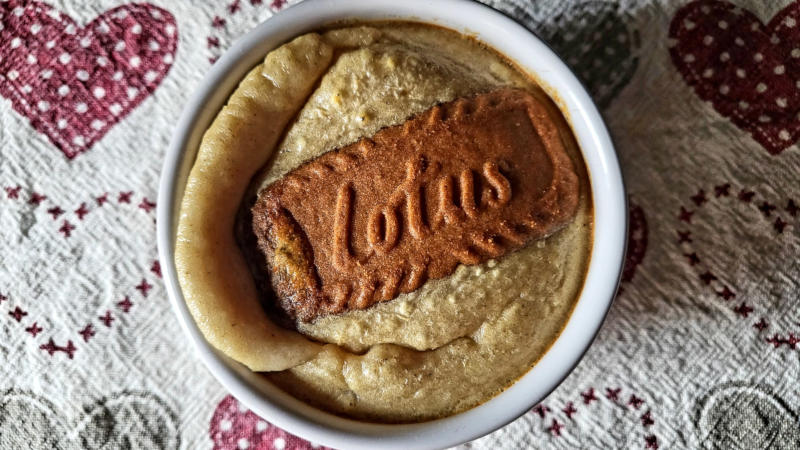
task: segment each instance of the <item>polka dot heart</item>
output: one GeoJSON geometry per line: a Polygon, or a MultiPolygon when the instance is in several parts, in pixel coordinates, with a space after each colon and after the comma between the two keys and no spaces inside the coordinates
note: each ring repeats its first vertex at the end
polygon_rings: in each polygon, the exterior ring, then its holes
{"type": "Polygon", "coordinates": [[[794,2],[782,10],[766,26],[752,13],[726,2],[710,0],[689,3],[675,14],[670,27],[672,61],[686,81],[700,98],[711,103],[718,112],[748,133],[770,153],[776,155],[795,143],[800,135],[800,32],[800,3],[794,2]]]}
{"type": "Polygon", "coordinates": [[[250,411],[231,396],[226,396],[218,405],[211,419],[209,433],[214,445],[214,450],[237,450],[242,449],[265,450],[295,450],[324,449],[328,448],[312,444],[271,424],[250,411]]]}
{"type": "Polygon", "coordinates": [[[12,0],[0,4],[0,95],[9,99],[17,112],[27,117],[34,129],[44,134],[70,159],[87,150],[156,89],[172,65],[177,44],[177,29],[174,17],[163,9],[147,4],[128,4],[106,11],[82,28],[72,19],[41,2],[12,0]]]}

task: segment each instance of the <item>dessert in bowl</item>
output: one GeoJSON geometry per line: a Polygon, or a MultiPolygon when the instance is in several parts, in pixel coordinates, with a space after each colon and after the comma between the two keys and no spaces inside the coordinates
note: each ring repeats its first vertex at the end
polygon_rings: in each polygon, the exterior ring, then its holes
{"type": "Polygon", "coordinates": [[[166,278],[179,315],[213,373],[246,404],[273,422],[312,440],[339,446],[373,445],[378,435],[384,445],[449,446],[483,434],[510,420],[544,396],[569,372],[595,333],[614,294],[624,249],[625,207],[617,163],[601,120],[582,88],[548,49],[517,24],[482,6],[468,2],[389,4],[314,1],[293,7],[261,26],[221,60],[182,120],[163,177],[159,237],[166,278]],[[498,44],[508,32],[540,54],[533,63],[498,44]],[[447,14],[446,3],[464,10],[456,20],[447,14]],[[511,391],[525,392],[528,398],[519,399],[511,391]]]}

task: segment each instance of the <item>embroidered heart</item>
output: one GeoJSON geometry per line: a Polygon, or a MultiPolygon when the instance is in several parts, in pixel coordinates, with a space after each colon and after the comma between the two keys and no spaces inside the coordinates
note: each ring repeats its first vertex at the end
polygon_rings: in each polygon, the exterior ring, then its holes
{"type": "Polygon", "coordinates": [[[33,128],[42,133],[70,159],[87,150],[155,90],[172,65],[177,44],[177,29],[174,17],[164,9],[147,4],[128,4],[106,11],[84,27],[77,25],[74,20],[43,3],[32,1],[12,0],[0,4],[0,95],[9,99],[14,109],[29,119],[33,128]]]}
{"type": "Polygon", "coordinates": [[[51,403],[33,394],[12,390],[0,394],[0,449],[65,449],[69,448],[96,449],[141,448],[166,450],[179,448],[180,439],[175,416],[168,406],[152,394],[141,392],[123,392],[85,407],[83,416],[77,420],[61,417],[51,403]],[[77,429],[77,436],[70,431],[77,429]]]}
{"type": "Polygon", "coordinates": [[[214,444],[214,450],[235,450],[240,449],[267,450],[307,450],[328,447],[321,447],[296,436],[292,435],[262,419],[244,406],[231,396],[226,396],[218,405],[212,417],[209,430],[209,434],[214,444]]]}
{"type": "Polygon", "coordinates": [[[776,15],[764,26],[754,14],[729,3],[715,0],[702,0],[683,7],[675,15],[671,23],[669,35],[673,42],[670,52],[673,63],[686,81],[700,98],[711,103],[717,111],[749,134],[771,154],[776,155],[794,143],[800,136],[800,68],[800,4],[794,1],[776,15]]]}

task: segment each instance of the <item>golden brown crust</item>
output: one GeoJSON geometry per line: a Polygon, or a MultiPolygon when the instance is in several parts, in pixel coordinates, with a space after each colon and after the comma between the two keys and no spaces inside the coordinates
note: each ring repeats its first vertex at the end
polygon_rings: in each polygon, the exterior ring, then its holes
{"type": "Polygon", "coordinates": [[[289,315],[306,322],[322,315],[364,308],[419,288],[425,281],[450,275],[458,264],[472,265],[496,258],[556,231],[572,219],[577,207],[579,189],[577,176],[564,147],[557,127],[540,101],[525,91],[508,88],[436,106],[400,125],[381,130],[371,139],[364,139],[309,161],[262,191],[253,209],[253,230],[266,257],[272,285],[280,305],[289,315]]]}

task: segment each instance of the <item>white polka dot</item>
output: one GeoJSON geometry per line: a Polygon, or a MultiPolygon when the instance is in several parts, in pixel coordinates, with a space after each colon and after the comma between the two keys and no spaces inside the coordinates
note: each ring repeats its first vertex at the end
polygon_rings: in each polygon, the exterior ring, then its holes
{"type": "Polygon", "coordinates": [[[105,89],[101,87],[98,86],[93,89],[93,94],[96,98],[100,99],[104,97],[105,97],[106,93],[105,89]]]}
{"type": "Polygon", "coordinates": [[[744,46],[744,42],[740,37],[736,37],[734,41],[736,45],[740,46],[744,46]]]}
{"type": "Polygon", "coordinates": [[[50,109],[50,105],[49,102],[42,100],[37,103],[37,106],[40,111],[44,112],[50,109]]]}
{"type": "Polygon", "coordinates": [[[720,93],[724,95],[726,95],[729,93],[730,89],[728,85],[722,84],[724,85],[720,85],[719,90],[720,93]]]}
{"type": "Polygon", "coordinates": [[[693,22],[687,19],[685,20],[684,21],[684,26],[687,30],[691,30],[695,28],[696,26],[697,25],[693,22]]]}
{"type": "Polygon", "coordinates": [[[799,89],[800,89],[800,80],[796,81],[796,88],[799,89]]]}
{"type": "Polygon", "coordinates": [[[18,37],[16,37],[11,40],[11,49],[19,47],[22,43],[21,39],[18,37]]]}
{"type": "Polygon", "coordinates": [[[284,450],[286,446],[286,442],[283,438],[279,437],[273,441],[273,448],[277,450],[284,450]]]}
{"type": "Polygon", "coordinates": [[[720,55],[720,61],[725,62],[729,60],[730,60],[730,54],[727,52],[722,52],[720,55]]]}
{"type": "Polygon", "coordinates": [[[786,98],[785,98],[780,97],[776,99],[776,104],[781,108],[786,108],[788,105],[786,98]]]}
{"type": "Polygon", "coordinates": [[[128,12],[123,10],[116,12],[114,15],[115,18],[120,19],[126,19],[124,18],[128,17],[128,12]]]}
{"type": "Polygon", "coordinates": [[[248,449],[250,445],[249,441],[245,438],[240,438],[237,442],[237,448],[243,450],[248,449]]]}
{"type": "Polygon", "coordinates": [[[141,34],[142,30],[142,26],[138,23],[137,23],[131,28],[131,32],[134,34],[141,34]]]}
{"type": "Polygon", "coordinates": [[[100,131],[98,130],[102,129],[105,124],[105,122],[104,121],[95,119],[95,120],[92,121],[90,126],[94,129],[100,131]]]}
{"type": "Polygon", "coordinates": [[[52,77],[53,73],[53,71],[49,69],[45,69],[47,70],[43,70],[40,74],[41,78],[46,79],[48,79],[52,77]]]}
{"type": "Polygon", "coordinates": [[[8,72],[7,73],[7,78],[12,81],[16,80],[18,78],[19,74],[16,70],[12,70],[8,72]]]}
{"type": "Polygon", "coordinates": [[[174,35],[175,31],[175,26],[173,25],[167,25],[165,28],[167,34],[171,36],[174,35]]]}
{"type": "Polygon", "coordinates": [[[102,67],[105,67],[109,62],[109,60],[104,56],[99,56],[96,60],[98,65],[102,67]]]}
{"type": "Polygon", "coordinates": [[[33,54],[28,54],[26,60],[28,63],[29,64],[34,64],[38,62],[38,61],[37,57],[33,54]]]}
{"type": "Polygon", "coordinates": [[[30,29],[31,33],[35,35],[38,34],[39,31],[41,31],[42,26],[40,23],[36,23],[32,25],[30,29]]]}
{"type": "Polygon", "coordinates": [[[61,21],[61,15],[59,11],[55,10],[49,10],[47,13],[47,15],[57,21],[61,21]]]}
{"type": "Polygon", "coordinates": [[[32,92],[33,88],[29,85],[25,85],[22,87],[22,91],[27,94],[32,92]]]}
{"type": "Polygon", "coordinates": [[[741,78],[745,78],[746,76],[746,72],[744,69],[738,68],[737,70],[736,68],[736,73],[737,77],[741,78]]]}
{"type": "Polygon", "coordinates": [[[791,140],[790,139],[790,133],[785,129],[784,129],[779,132],[779,138],[785,141],[791,140]]]}
{"type": "Polygon", "coordinates": [[[797,23],[795,19],[791,17],[787,17],[784,21],[784,23],[788,28],[792,28],[796,26],[797,23]]]}
{"type": "Polygon", "coordinates": [[[17,17],[22,16],[22,15],[24,12],[24,8],[19,6],[15,8],[14,8],[13,12],[17,17]]]}
{"type": "Polygon", "coordinates": [[[61,53],[58,58],[60,63],[65,65],[69,63],[71,60],[71,55],[67,53],[61,53]]]}
{"type": "Polygon", "coordinates": [[[153,71],[147,71],[144,76],[145,81],[149,83],[152,83],[157,77],[157,72],[153,71]]]}
{"type": "Polygon", "coordinates": [[[79,80],[83,81],[87,81],[89,78],[89,73],[85,70],[79,70],[76,72],[76,76],[79,80]]]}
{"type": "Polygon", "coordinates": [[[79,135],[77,136],[75,136],[72,141],[74,145],[81,146],[83,146],[85,143],[85,139],[83,136],[79,135]]]}
{"type": "Polygon", "coordinates": [[[763,123],[767,123],[771,121],[771,118],[768,116],[764,115],[760,115],[758,119],[759,121],[763,123]]]}
{"type": "Polygon", "coordinates": [[[710,12],[710,7],[706,5],[702,5],[704,6],[701,6],[701,11],[705,14],[709,14],[710,12]]]}
{"type": "Polygon", "coordinates": [[[745,101],[740,101],[738,105],[740,110],[747,110],[749,107],[749,103],[745,101]]]}
{"type": "Polygon", "coordinates": [[[709,78],[713,76],[714,72],[714,70],[710,68],[708,68],[703,71],[702,76],[705,78],[709,78]]]}
{"type": "Polygon", "coordinates": [[[687,63],[691,63],[695,61],[695,58],[693,54],[688,54],[684,56],[683,60],[687,63]]]}
{"type": "Polygon", "coordinates": [[[126,46],[125,42],[123,41],[119,41],[115,44],[114,49],[115,51],[120,52],[124,50],[126,46]]]}
{"type": "Polygon", "coordinates": [[[703,39],[704,46],[705,45],[710,45],[713,43],[714,39],[712,36],[708,35],[706,35],[703,39]]]}
{"type": "Polygon", "coordinates": [[[76,28],[74,24],[69,24],[65,29],[65,31],[67,34],[74,35],[76,32],[76,28]]]}
{"type": "Polygon", "coordinates": [[[88,109],[88,105],[87,107],[86,103],[81,102],[77,104],[76,103],[75,111],[82,114],[83,113],[85,113],[88,109]]]}
{"type": "Polygon", "coordinates": [[[257,432],[261,432],[265,431],[268,427],[268,424],[264,421],[258,421],[256,424],[256,430],[257,432]]]}
{"type": "Polygon", "coordinates": [[[105,34],[109,32],[110,31],[109,27],[106,22],[101,22],[96,29],[97,29],[98,32],[105,34]]]}
{"type": "Polygon", "coordinates": [[[55,43],[56,44],[54,40],[49,40],[51,41],[47,41],[45,45],[47,49],[51,49],[55,47],[55,43]]]}
{"type": "Polygon", "coordinates": [[[60,129],[65,129],[67,126],[67,122],[66,120],[62,118],[57,121],[57,127],[60,129]]]}
{"type": "Polygon", "coordinates": [[[116,81],[120,81],[123,77],[123,73],[120,71],[116,71],[112,76],[112,80],[116,81]]]}
{"type": "Polygon", "coordinates": [[[172,54],[165,54],[163,58],[163,62],[167,64],[171,64],[173,62],[173,58],[172,54]]]}
{"type": "Polygon", "coordinates": [[[137,89],[133,87],[129,87],[127,90],[127,97],[132,100],[134,98],[138,95],[138,89],[137,89]]]}
{"type": "Polygon", "coordinates": [[[770,42],[775,45],[779,44],[780,42],[780,40],[776,34],[773,34],[770,39],[770,42]]]}
{"type": "Polygon", "coordinates": [[[792,58],[800,58],[800,48],[795,48],[790,53],[792,58]]]}
{"type": "Polygon", "coordinates": [[[89,37],[85,37],[80,40],[80,46],[84,48],[88,48],[91,44],[91,40],[89,37]]]}
{"type": "Polygon", "coordinates": [[[758,52],[753,55],[753,57],[754,61],[759,62],[761,62],[763,59],[763,55],[759,52],[758,52]]]}
{"type": "Polygon", "coordinates": [[[157,51],[160,49],[160,45],[157,41],[153,40],[151,40],[150,42],[149,40],[148,46],[151,51],[157,51]]]}
{"type": "Polygon", "coordinates": [[[135,56],[131,58],[130,58],[129,62],[132,67],[137,68],[141,64],[141,60],[140,57],[136,56],[135,56]]]}
{"type": "Polygon", "coordinates": [[[742,14],[743,12],[742,8],[738,7],[736,7],[732,9],[732,12],[733,14],[738,16],[742,14]]]}
{"type": "Polygon", "coordinates": [[[157,20],[162,18],[162,14],[158,10],[154,9],[151,9],[150,12],[151,16],[157,20]]]}
{"type": "Polygon", "coordinates": [[[313,443],[310,443],[311,448],[315,449],[320,448],[320,445],[312,442],[313,443]]]}
{"type": "Polygon", "coordinates": [[[719,28],[723,29],[727,29],[728,27],[728,23],[724,20],[720,20],[718,23],[719,28]]]}
{"type": "Polygon", "coordinates": [[[763,83],[758,83],[756,87],[756,91],[759,93],[762,93],[766,91],[767,90],[767,86],[763,83]]]}
{"type": "Polygon", "coordinates": [[[70,91],[70,88],[66,85],[61,85],[58,89],[58,94],[63,97],[67,95],[70,91]]]}
{"type": "Polygon", "coordinates": [[[750,27],[751,31],[755,31],[759,30],[760,26],[761,25],[757,22],[753,22],[750,27]]]}
{"type": "Polygon", "coordinates": [[[113,104],[109,106],[109,110],[112,114],[117,115],[119,115],[121,113],[122,109],[121,105],[118,103],[113,103],[113,104]]]}
{"type": "Polygon", "coordinates": [[[785,66],[783,65],[779,65],[774,68],[774,73],[777,75],[781,75],[785,73],[785,66]]]}
{"type": "Polygon", "coordinates": [[[222,420],[220,423],[220,429],[223,431],[227,431],[231,430],[232,426],[232,422],[229,420],[222,420]]]}
{"type": "Polygon", "coordinates": [[[237,408],[240,414],[246,414],[249,410],[247,407],[247,406],[240,402],[237,402],[237,408]]]}

